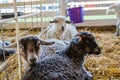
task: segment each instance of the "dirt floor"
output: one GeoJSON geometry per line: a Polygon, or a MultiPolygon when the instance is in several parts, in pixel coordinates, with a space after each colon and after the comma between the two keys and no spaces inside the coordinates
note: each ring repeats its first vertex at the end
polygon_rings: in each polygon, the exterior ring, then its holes
{"type": "MultiPolygon", "coordinates": [[[[94,79],[92,80],[120,80],[120,36],[118,37],[115,36],[115,29],[113,26],[113,28],[109,30],[110,29],[104,29],[102,30],[98,28],[94,29],[96,28],[88,29],[90,28],[80,28],[79,31],[89,31],[93,33],[95,35],[98,42],[102,50],[102,53],[101,54],[96,56],[97,55],[93,55],[86,57],[85,65],[88,70],[94,75],[94,79]]],[[[15,72],[18,71],[17,60],[17,59],[13,58],[16,57],[17,57],[15,54],[14,57],[12,56],[11,58],[13,59],[10,59],[12,63],[6,68],[10,71],[11,70],[13,71],[7,76],[11,76],[12,77],[15,72]],[[12,66],[12,70],[11,68],[12,66]]],[[[11,32],[13,33],[9,33],[12,31],[8,31],[7,30],[5,34],[6,38],[14,37],[15,35],[15,31],[13,31],[11,32]]],[[[1,77],[5,76],[5,70],[1,72],[0,73],[0,77],[2,80],[5,80],[1,78],[1,77]]],[[[35,30],[31,31],[30,30],[29,34],[35,34],[39,32],[37,30],[33,31],[35,30]]],[[[18,76],[14,76],[14,79],[11,80],[18,80],[18,76]]],[[[25,30],[21,30],[21,32],[23,31],[25,30]]],[[[17,73],[16,73],[17,75],[19,74],[17,73]]]]}

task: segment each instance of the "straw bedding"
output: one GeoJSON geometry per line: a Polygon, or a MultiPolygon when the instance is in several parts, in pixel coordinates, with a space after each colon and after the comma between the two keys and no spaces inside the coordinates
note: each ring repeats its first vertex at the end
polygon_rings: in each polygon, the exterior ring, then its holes
{"type": "MultiPolygon", "coordinates": [[[[85,65],[87,69],[91,71],[94,76],[94,79],[92,80],[120,80],[120,37],[116,37],[113,32],[96,32],[98,31],[94,32],[95,35],[99,44],[100,45],[102,50],[102,54],[97,56],[93,55],[86,57],[86,60],[85,65]]],[[[0,70],[0,80],[7,80],[5,79],[4,79],[6,72],[7,72],[9,79],[14,80],[18,80],[18,65],[17,54],[15,54],[11,56],[6,60],[9,62],[6,66],[6,71],[5,73],[5,69],[0,70]]],[[[21,72],[24,74],[24,71],[21,72]]]]}

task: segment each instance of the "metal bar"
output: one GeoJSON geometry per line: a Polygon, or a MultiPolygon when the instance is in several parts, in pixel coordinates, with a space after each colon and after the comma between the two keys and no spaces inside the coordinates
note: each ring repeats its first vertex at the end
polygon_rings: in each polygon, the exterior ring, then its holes
{"type": "Polygon", "coordinates": [[[21,80],[22,78],[22,73],[21,62],[21,58],[19,46],[19,24],[17,11],[17,7],[16,0],[14,0],[14,9],[15,15],[16,27],[16,36],[17,48],[18,56],[18,60],[19,72],[19,79],[21,80]]]}
{"type": "MultiPolygon", "coordinates": [[[[24,16],[19,16],[18,19],[30,17],[36,15],[41,14],[39,13],[31,13],[33,14],[22,15],[24,16]]],[[[16,19],[14,18],[8,18],[10,19],[6,19],[0,20],[0,23],[5,23],[16,19]]]]}
{"type": "MultiPolygon", "coordinates": [[[[25,24],[25,32],[27,30],[26,27],[26,18],[24,18],[25,24]]],[[[25,6],[25,0],[23,1],[24,3],[24,13],[26,13],[25,9],[26,7],[25,8],[26,4],[25,6]]]]}
{"type": "MultiPolygon", "coordinates": [[[[0,4],[0,8],[8,7],[12,7],[13,5],[13,3],[6,3],[4,4],[0,4]]],[[[41,4],[45,4],[45,0],[40,0],[42,1],[37,1],[37,5],[41,4]]],[[[24,3],[23,2],[19,2],[15,4],[18,6],[24,6],[24,3]]],[[[30,0],[29,2],[25,2],[26,5],[31,5],[31,4],[30,0]]],[[[35,5],[36,5],[36,1],[32,1],[32,4],[35,5]]],[[[47,5],[49,3],[50,4],[51,3],[50,0],[48,0],[48,1],[47,5]]],[[[56,2],[56,0],[51,0],[54,2],[56,2]]]]}
{"type": "Polygon", "coordinates": [[[38,11],[37,13],[33,13],[21,16],[18,17],[18,19],[25,18],[33,16],[40,14],[38,11]]]}
{"type": "Polygon", "coordinates": [[[66,16],[66,9],[67,5],[66,0],[60,0],[62,1],[61,4],[61,13],[62,11],[61,15],[66,16]]]}
{"type": "MultiPolygon", "coordinates": [[[[38,26],[36,25],[26,31],[25,31],[22,33],[18,35],[20,36],[26,33],[34,28],[36,28],[38,26]]],[[[11,41],[15,39],[17,37],[14,37],[10,39],[7,41],[11,41]]],[[[39,26],[41,26],[40,22],[38,25],[39,26]]]]}
{"type": "Polygon", "coordinates": [[[6,19],[0,20],[0,23],[3,23],[8,22],[14,20],[14,18],[8,18],[10,19],[6,19]]]}
{"type": "MultiPolygon", "coordinates": [[[[0,27],[1,25],[1,32],[2,42],[2,46],[3,50],[4,62],[6,59],[5,55],[6,57],[5,52],[4,39],[4,33],[3,28],[1,23],[0,27]]],[[[6,80],[9,80],[6,68],[6,64],[5,66],[5,76],[6,80]]]]}
{"type": "MultiPolygon", "coordinates": [[[[40,7],[41,7],[41,23],[43,22],[43,16],[42,16],[43,15],[43,11],[42,11],[42,3],[40,3],[40,7]]],[[[43,26],[41,26],[41,31],[43,30],[43,26]]],[[[43,0],[40,0],[40,2],[43,0]]],[[[42,25],[42,24],[41,24],[42,25]]]]}

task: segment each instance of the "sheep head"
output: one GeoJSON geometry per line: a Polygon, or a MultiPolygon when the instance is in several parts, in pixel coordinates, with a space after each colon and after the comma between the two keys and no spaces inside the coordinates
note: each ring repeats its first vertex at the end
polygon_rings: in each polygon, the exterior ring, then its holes
{"type": "Polygon", "coordinates": [[[28,36],[23,38],[19,41],[20,45],[21,55],[28,64],[32,64],[37,63],[39,59],[40,53],[41,49],[40,51],[40,45],[51,45],[55,43],[53,42],[48,42],[38,38],[35,36],[28,36]]]}
{"type": "Polygon", "coordinates": [[[78,46],[76,47],[84,53],[87,54],[96,54],[97,55],[101,53],[101,50],[96,41],[94,36],[90,33],[86,32],[81,32],[79,33],[73,38],[71,43],[75,45],[76,46],[78,46]]]}
{"type": "Polygon", "coordinates": [[[58,31],[64,31],[66,27],[66,23],[73,23],[65,19],[67,18],[64,16],[57,16],[55,17],[54,17],[53,21],[50,21],[50,23],[56,23],[54,24],[58,27],[56,28],[60,30],[58,31]]]}

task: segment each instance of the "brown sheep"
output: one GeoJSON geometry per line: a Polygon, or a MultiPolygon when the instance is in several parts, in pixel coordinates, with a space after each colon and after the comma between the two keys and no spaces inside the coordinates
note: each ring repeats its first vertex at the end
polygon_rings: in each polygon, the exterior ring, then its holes
{"type": "MultiPolygon", "coordinates": [[[[19,41],[20,47],[20,55],[21,53],[23,63],[25,68],[27,68],[31,65],[29,64],[33,64],[38,62],[40,57],[40,51],[41,53],[40,45],[51,45],[55,43],[53,42],[48,42],[38,38],[35,36],[28,36],[26,37],[25,37],[19,40],[21,41],[19,41]]],[[[26,70],[28,69],[24,69],[26,70]]]]}

